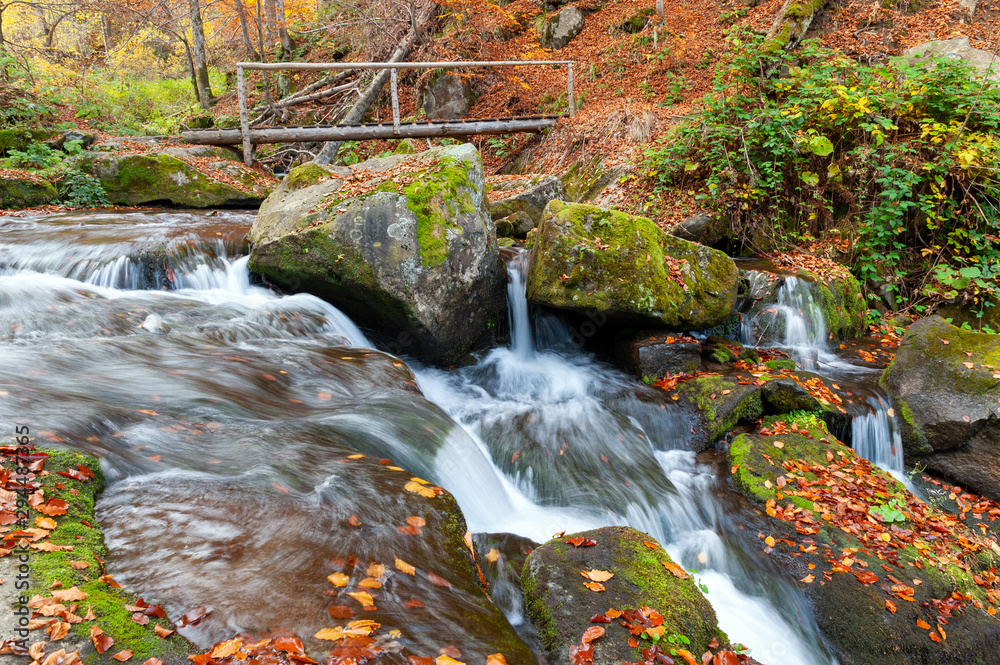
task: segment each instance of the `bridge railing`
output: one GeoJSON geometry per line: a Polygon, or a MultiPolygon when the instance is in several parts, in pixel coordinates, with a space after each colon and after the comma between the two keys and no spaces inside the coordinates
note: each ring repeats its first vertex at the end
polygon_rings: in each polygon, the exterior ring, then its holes
{"type": "Polygon", "coordinates": [[[390,62],[306,63],[273,63],[243,62],[237,63],[237,79],[240,122],[240,135],[242,140],[245,163],[250,166],[253,160],[245,75],[245,70],[277,71],[286,70],[380,70],[389,69],[393,119],[393,134],[398,135],[400,131],[397,72],[401,69],[451,69],[476,67],[529,66],[567,66],[568,115],[572,116],[575,111],[573,87],[573,61],[453,61],[451,62],[390,62]]]}

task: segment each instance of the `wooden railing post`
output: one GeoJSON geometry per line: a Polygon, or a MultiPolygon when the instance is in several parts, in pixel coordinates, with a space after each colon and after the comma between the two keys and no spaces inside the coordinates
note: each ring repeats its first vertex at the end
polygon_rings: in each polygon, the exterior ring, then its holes
{"type": "Polygon", "coordinates": [[[393,67],[390,71],[391,77],[391,97],[393,117],[393,121],[394,133],[398,134],[400,129],[400,121],[398,97],[397,82],[397,69],[393,67]]]}
{"type": "Polygon", "coordinates": [[[253,163],[253,151],[251,142],[246,93],[244,67],[237,65],[237,79],[241,134],[243,149],[244,162],[247,167],[251,167],[253,163]]]}

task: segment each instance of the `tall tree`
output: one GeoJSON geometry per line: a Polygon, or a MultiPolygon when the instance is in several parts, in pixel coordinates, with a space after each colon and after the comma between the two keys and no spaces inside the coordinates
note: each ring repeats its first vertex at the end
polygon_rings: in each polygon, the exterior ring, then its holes
{"type": "Polygon", "coordinates": [[[213,97],[208,72],[205,33],[200,8],[199,0],[190,0],[190,5],[193,51],[199,100],[203,109],[210,109],[213,97]]]}

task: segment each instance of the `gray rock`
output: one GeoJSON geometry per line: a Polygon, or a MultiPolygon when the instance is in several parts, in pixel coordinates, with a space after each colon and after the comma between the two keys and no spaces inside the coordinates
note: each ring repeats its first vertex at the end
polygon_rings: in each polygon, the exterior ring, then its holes
{"type": "Polygon", "coordinates": [[[563,48],[582,31],[585,21],[583,13],[573,5],[565,8],[553,17],[543,20],[538,31],[539,41],[542,47],[555,50],[563,48]]]}
{"type": "Polygon", "coordinates": [[[623,337],[618,341],[616,350],[619,361],[643,380],[656,381],[663,378],[665,374],[692,373],[697,369],[701,361],[701,344],[696,342],[682,342],[672,341],[675,337],[655,332],[641,331],[623,337]]]}
{"type": "MultiPolygon", "coordinates": [[[[210,173],[202,171],[170,152],[141,154],[118,154],[109,152],[83,153],[73,160],[78,169],[99,179],[111,203],[118,205],[138,205],[165,201],[169,204],[190,207],[249,206],[258,205],[268,195],[268,190],[257,183],[254,174],[240,164],[234,163],[234,171],[230,174],[246,185],[246,189],[239,189],[226,182],[215,179],[210,173]]],[[[202,151],[201,147],[189,149],[172,149],[176,151],[202,151]]],[[[214,155],[218,148],[208,148],[205,153],[214,155]]]]}
{"type": "Polygon", "coordinates": [[[492,343],[495,324],[504,317],[506,273],[498,249],[495,229],[487,209],[481,158],[473,145],[463,144],[434,149],[417,155],[398,155],[354,166],[356,172],[379,172],[368,185],[352,182],[352,186],[368,187],[361,195],[339,192],[345,181],[336,173],[299,173],[308,166],[296,168],[261,207],[249,234],[252,245],[250,267],[286,289],[313,293],[340,307],[360,325],[376,329],[390,338],[386,344],[392,352],[448,363],[461,362],[471,351],[492,343]],[[404,184],[394,183],[389,174],[404,184]]]}
{"type": "Polygon", "coordinates": [[[173,147],[164,149],[163,153],[182,158],[200,158],[207,157],[214,158],[231,162],[242,162],[242,157],[232,150],[216,146],[202,145],[195,145],[190,147],[179,148],[173,147]]]}
{"type": "Polygon", "coordinates": [[[823,411],[822,406],[810,393],[791,378],[783,378],[769,381],[762,387],[761,392],[766,411],[770,413],[781,414],[796,411],[823,411]]]}
{"type": "Polygon", "coordinates": [[[931,316],[913,323],[904,336],[893,362],[882,375],[881,383],[888,391],[898,412],[901,433],[908,462],[926,465],[928,470],[951,479],[965,487],[995,500],[1000,499],[1000,384],[993,374],[1000,368],[1000,337],[990,334],[966,331],[951,325],[938,316],[931,316]]]}
{"type": "Polygon", "coordinates": [[[535,223],[529,215],[522,211],[518,211],[501,219],[496,221],[497,234],[501,237],[522,239],[526,238],[528,233],[535,227],[535,223]]]}
{"type": "Polygon", "coordinates": [[[464,117],[475,103],[476,96],[468,79],[444,70],[438,70],[433,74],[429,83],[423,94],[423,106],[428,119],[456,119],[464,117]]]}
{"type": "Polygon", "coordinates": [[[528,215],[534,224],[525,231],[525,234],[541,221],[543,211],[548,203],[553,200],[566,200],[566,190],[561,180],[554,176],[534,176],[523,180],[507,181],[496,186],[493,191],[503,188],[509,190],[520,190],[511,195],[490,203],[491,216],[495,220],[507,217],[517,212],[522,212],[528,215]]]}
{"type": "Polygon", "coordinates": [[[75,130],[70,130],[61,135],[56,142],[57,149],[63,149],[66,143],[72,141],[79,141],[83,150],[91,147],[96,141],[96,135],[75,130]]]}
{"type": "Polygon", "coordinates": [[[965,61],[981,71],[982,76],[996,80],[1000,80],[1000,57],[989,51],[971,47],[968,36],[960,36],[952,39],[927,42],[903,51],[903,57],[914,63],[918,63],[934,57],[948,57],[965,61]]]}
{"type": "Polygon", "coordinates": [[[684,220],[670,230],[671,234],[682,239],[708,246],[714,246],[728,239],[731,233],[728,223],[720,217],[711,215],[700,214],[688,218],[684,220]]]}

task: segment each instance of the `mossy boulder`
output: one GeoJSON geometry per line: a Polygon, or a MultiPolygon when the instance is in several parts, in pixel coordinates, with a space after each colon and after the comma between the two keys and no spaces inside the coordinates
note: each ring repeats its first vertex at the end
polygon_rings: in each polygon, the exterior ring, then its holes
{"type": "Polygon", "coordinates": [[[621,364],[645,382],[659,381],[667,374],[695,373],[701,361],[701,344],[693,340],[688,341],[680,340],[674,336],[656,331],[639,331],[620,335],[616,342],[616,357],[621,364]]]}
{"type": "MultiPolygon", "coordinates": [[[[232,206],[250,207],[258,205],[268,194],[267,188],[256,184],[244,166],[233,163],[232,167],[248,175],[244,190],[215,178],[207,171],[203,171],[177,156],[165,153],[133,154],[119,154],[106,152],[84,154],[74,160],[78,169],[99,179],[111,204],[132,206],[158,203],[197,208],[232,206]]],[[[229,161],[224,157],[218,158],[223,161],[229,161]]]]}
{"type": "Polygon", "coordinates": [[[38,129],[30,129],[22,127],[14,127],[16,128],[0,129],[0,157],[8,156],[9,152],[13,150],[24,152],[28,151],[32,144],[50,141],[54,137],[60,133],[54,130],[38,129]]]}
{"type": "Polygon", "coordinates": [[[628,169],[628,165],[610,165],[598,155],[588,160],[579,160],[572,163],[560,177],[566,190],[565,200],[569,202],[596,202],[601,199],[603,194],[619,180],[628,169]]]}
{"type": "Polygon", "coordinates": [[[57,199],[58,193],[55,187],[50,183],[35,176],[26,174],[22,176],[16,176],[12,175],[0,176],[0,209],[19,209],[40,206],[51,203],[57,199]]]}
{"type": "MultiPolygon", "coordinates": [[[[673,563],[665,551],[649,535],[627,527],[606,527],[555,539],[532,551],[525,564],[522,577],[527,613],[537,627],[544,654],[551,665],[569,665],[569,646],[580,644],[584,631],[598,624],[590,623],[591,616],[613,609],[621,611],[647,606],[663,615],[666,635],[678,634],[686,636],[692,642],[687,648],[692,654],[704,654],[713,638],[723,645],[728,640],[718,626],[714,610],[690,578],[680,579],[666,569],[664,563],[673,563]],[[588,580],[581,576],[581,571],[606,571],[615,575],[603,583],[606,591],[596,592],[584,586],[588,580]],[[565,541],[573,536],[596,541],[595,546],[575,547],[565,541]]],[[[620,663],[642,661],[640,647],[629,647],[630,632],[616,622],[603,624],[606,633],[594,642],[594,665],[616,665],[620,663]]],[[[650,647],[652,642],[640,638],[641,647],[650,647]]]]}
{"type": "Polygon", "coordinates": [[[730,377],[716,376],[701,376],[681,382],[675,390],[680,404],[696,416],[698,423],[690,439],[693,450],[700,451],[706,449],[719,439],[724,436],[741,420],[754,420],[763,414],[763,406],[759,387],[730,377]]]}
{"type": "Polygon", "coordinates": [[[600,312],[616,323],[627,325],[651,325],[673,330],[699,330],[715,325],[728,317],[735,309],[738,271],[730,258],[721,252],[669,236],[649,219],[587,205],[551,201],[546,207],[532,254],[527,285],[527,298],[533,303],[585,314],[600,312]]]}
{"type": "Polygon", "coordinates": [[[396,155],[355,165],[353,172],[368,180],[352,181],[350,190],[343,187],[351,169],[332,170],[327,177],[308,164],[292,171],[261,207],[250,232],[250,268],[285,289],[310,292],[341,308],[360,325],[378,330],[390,351],[445,363],[462,362],[472,351],[493,343],[496,324],[504,317],[506,275],[485,198],[482,161],[471,143],[439,148],[416,155],[396,155]]]}
{"type": "Polygon", "coordinates": [[[656,9],[652,7],[648,7],[637,11],[627,19],[616,26],[619,31],[630,34],[635,34],[640,32],[652,21],[652,17],[656,15],[656,9]]]}
{"type": "Polygon", "coordinates": [[[816,412],[823,411],[823,407],[816,398],[809,393],[804,387],[791,378],[778,378],[766,382],[761,391],[765,409],[768,413],[781,414],[796,411],[803,411],[816,412]]]}
{"type": "Polygon", "coordinates": [[[963,330],[949,324],[937,315],[918,320],[907,329],[893,361],[881,376],[881,384],[889,393],[900,415],[900,429],[906,455],[909,463],[925,465],[928,469],[995,500],[1000,500],[1000,384],[1000,336],[963,330]]]}
{"type": "Polygon", "coordinates": [[[718,246],[730,240],[733,233],[728,219],[722,215],[699,214],[685,219],[670,230],[671,234],[682,239],[713,247],[718,246]]]}
{"type": "Polygon", "coordinates": [[[544,210],[548,203],[553,200],[566,200],[566,190],[561,180],[554,176],[533,176],[523,180],[506,181],[493,185],[491,192],[510,191],[510,195],[492,202],[490,206],[491,215],[495,221],[517,213],[523,213],[531,219],[532,225],[524,230],[525,234],[541,221],[544,210]]]}
{"type": "Polygon", "coordinates": [[[1000,646],[1000,620],[986,612],[995,602],[991,583],[977,584],[975,575],[984,576],[997,559],[990,546],[959,521],[924,504],[888,474],[871,465],[833,437],[817,417],[804,415],[794,418],[800,433],[786,431],[778,435],[742,434],[733,441],[728,452],[735,487],[767,513],[753,528],[760,532],[760,549],[796,581],[811,603],[817,623],[839,662],[845,665],[907,665],[913,663],[991,663],[1000,646]]]}

